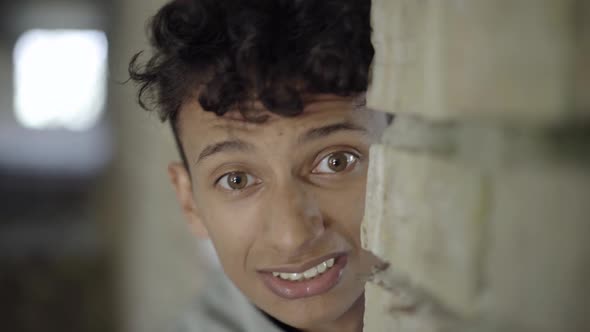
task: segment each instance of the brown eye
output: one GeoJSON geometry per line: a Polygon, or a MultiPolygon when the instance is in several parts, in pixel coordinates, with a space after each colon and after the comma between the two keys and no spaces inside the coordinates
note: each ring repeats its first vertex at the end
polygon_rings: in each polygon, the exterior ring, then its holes
{"type": "Polygon", "coordinates": [[[247,173],[243,172],[232,172],[227,174],[220,178],[218,182],[221,187],[227,190],[240,190],[244,189],[250,185],[254,183],[253,177],[247,173]]]}
{"type": "Polygon", "coordinates": [[[351,168],[357,162],[358,158],[356,155],[348,152],[337,152],[329,155],[322,159],[319,164],[313,172],[314,173],[326,173],[330,174],[343,172],[351,168]]]}
{"type": "Polygon", "coordinates": [[[336,172],[340,172],[346,170],[348,166],[349,160],[348,162],[348,157],[346,153],[343,153],[339,152],[341,153],[337,153],[330,155],[327,161],[328,165],[328,166],[332,171],[336,172]]]}
{"type": "Polygon", "coordinates": [[[233,173],[228,176],[227,182],[229,187],[235,190],[237,190],[242,189],[246,187],[248,181],[247,176],[243,173],[239,172],[241,173],[233,173]]]}

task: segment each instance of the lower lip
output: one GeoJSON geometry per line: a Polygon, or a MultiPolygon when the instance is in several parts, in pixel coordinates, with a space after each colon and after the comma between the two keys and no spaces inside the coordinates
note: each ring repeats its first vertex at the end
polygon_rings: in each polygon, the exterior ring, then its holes
{"type": "Polygon", "coordinates": [[[336,257],[334,266],[332,267],[324,273],[312,279],[300,281],[290,281],[275,277],[270,273],[261,273],[264,284],[275,294],[283,298],[292,300],[302,298],[314,296],[327,292],[337,285],[340,280],[347,262],[347,255],[336,257]]]}

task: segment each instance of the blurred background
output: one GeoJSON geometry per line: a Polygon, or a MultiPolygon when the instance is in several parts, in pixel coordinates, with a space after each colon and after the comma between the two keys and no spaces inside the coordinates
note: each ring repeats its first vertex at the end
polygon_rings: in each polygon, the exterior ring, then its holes
{"type": "MultiPolygon", "coordinates": [[[[387,247],[413,245],[425,236],[424,250],[389,250],[404,262],[417,261],[406,267],[434,293],[449,296],[448,303],[464,303],[479,282],[494,286],[482,317],[550,326],[587,321],[587,228],[588,157],[589,54],[588,2],[581,1],[481,1],[475,2],[379,1],[382,7],[407,8],[402,16],[389,15],[389,11],[374,10],[384,23],[380,56],[400,60],[400,75],[386,67],[395,62],[381,61],[382,66],[376,108],[386,110],[391,105],[410,111],[400,123],[414,134],[399,141],[413,154],[418,151],[428,158],[407,156],[397,176],[420,185],[414,190],[407,185],[389,187],[385,197],[422,197],[402,207],[407,240],[387,243],[387,247]],[[427,187],[423,179],[439,161],[434,157],[447,142],[458,147],[436,183],[427,187]],[[478,193],[482,198],[438,200],[447,183],[456,183],[464,159],[475,165],[451,193],[478,193]],[[478,224],[465,221],[470,212],[455,214],[454,205],[477,212],[478,224]],[[466,268],[467,282],[446,283],[466,268]],[[456,285],[460,291],[438,292],[441,285],[456,285]],[[540,119],[547,119],[547,128],[532,126],[540,119]],[[408,31],[398,35],[390,25],[403,27],[408,31]],[[442,145],[427,143],[439,136],[444,138],[442,145]],[[436,124],[439,116],[457,121],[436,124]],[[491,265],[489,275],[474,273],[491,265]],[[399,43],[404,51],[390,54],[399,43]],[[501,120],[481,125],[487,118],[501,120]],[[449,133],[458,127],[458,135],[449,133]]],[[[198,242],[188,232],[167,179],[166,163],[178,159],[169,127],[137,106],[135,86],[125,83],[129,58],[147,48],[145,22],[166,2],[162,0],[0,0],[0,332],[168,332],[189,308],[214,258],[208,242],[198,242]]],[[[375,234],[394,225],[379,222],[375,234]]],[[[549,329],[549,331],[586,331],[586,329],[549,329]]]]}
{"type": "Polygon", "coordinates": [[[165,331],[184,312],[199,287],[199,278],[206,267],[199,255],[198,243],[187,232],[167,179],[166,163],[178,158],[167,126],[160,124],[156,116],[140,110],[135,101],[135,89],[132,84],[123,84],[127,79],[127,64],[133,54],[146,48],[145,27],[147,19],[166,1],[158,0],[22,0],[0,2],[0,303],[1,331],[20,332],[46,331],[117,331],[134,332],[165,331]]]}

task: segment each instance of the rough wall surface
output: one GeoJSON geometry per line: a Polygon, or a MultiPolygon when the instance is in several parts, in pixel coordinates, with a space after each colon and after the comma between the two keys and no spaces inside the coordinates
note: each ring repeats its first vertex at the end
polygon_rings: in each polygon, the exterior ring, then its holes
{"type": "Polygon", "coordinates": [[[363,245],[388,263],[388,267],[378,272],[367,286],[366,332],[389,331],[486,331],[523,332],[590,331],[590,249],[590,133],[590,2],[580,0],[373,0],[374,41],[377,51],[368,103],[370,107],[398,115],[380,143],[372,148],[366,213],[363,225],[363,245]]]}

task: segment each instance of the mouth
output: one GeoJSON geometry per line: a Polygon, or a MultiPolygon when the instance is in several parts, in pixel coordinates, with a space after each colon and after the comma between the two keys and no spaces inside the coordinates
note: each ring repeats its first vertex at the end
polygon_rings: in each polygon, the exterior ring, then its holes
{"type": "Polygon", "coordinates": [[[297,267],[280,267],[258,272],[266,286],[277,296],[290,300],[314,296],[327,292],[337,285],[341,278],[348,261],[347,255],[342,253],[329,255],[309,262],[297,267]]]}

